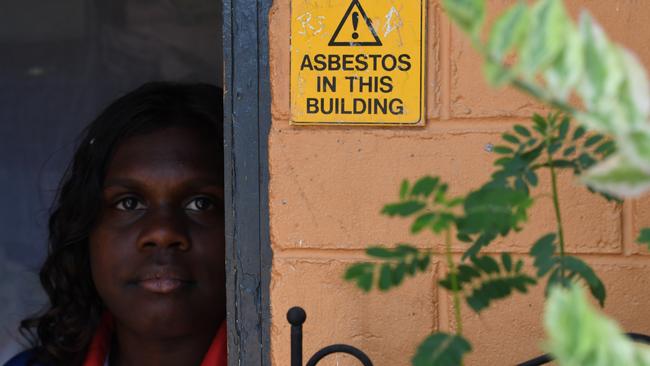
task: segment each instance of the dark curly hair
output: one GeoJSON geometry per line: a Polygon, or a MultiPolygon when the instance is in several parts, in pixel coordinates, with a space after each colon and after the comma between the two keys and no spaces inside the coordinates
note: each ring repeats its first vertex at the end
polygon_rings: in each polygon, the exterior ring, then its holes
{"type": "MultiPolygon", "coordinates": [[[[48,254],[40,272],[40,281],[49,298],[49,305],[44,311],[21,322],[20,330],[35,349],[33,361],[53,365],[81,365],[104,308],[103,303],[96,290],[91,275],[88,237],[100,210],[102,186],[107,167],[118,144],[130,136],[146,134],[162,128],[174,126],[186,126],[199,129],[203,133],[214,137],[215,153],[223,159],[223,131],[222,90],[207,84],[192,84],[161,82],[148,83],[120,98],[107,107],[81,134],[74,157],[64,175],[49,218],[49,239],[48,254]]],[[[221,167],[218,174],[224,174],[221,167]]]]}

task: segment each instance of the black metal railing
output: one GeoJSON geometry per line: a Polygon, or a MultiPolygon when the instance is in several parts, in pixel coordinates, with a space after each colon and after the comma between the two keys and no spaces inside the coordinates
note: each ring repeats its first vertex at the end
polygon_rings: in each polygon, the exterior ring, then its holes
{"type": "MultiPolygon", "coordinates": [[[[287,319],[291,325],[291,366],[303,366],[303,339],[302,326],[306,320],[306,313],[301,307],[292,307],[287,314],[287,319]]],[[[349,345],[341,344],[334,344],[321,349],[312,356],[308,361],[306,366],[314,366],[325,357],[331,354],[338,353],[343,353],[351,355],[357,359],[365,366],[373,366],[373,364],[368,356],[363,352],[357,348],[349,345]]]]}
{"type": "MultiPolygon", "coordinates": [[[[292,307],[287,314],[287,319],[291,325],[291,366],[303,366],[303,339],[302,326],[306,320],[306,313],[301,307],[292,307]]],[[[328,355],[336,353],[345,353],[351,355],[360,361],[365,366],[373,366],[373,364],[367,355],[357,348],[349,345],[341,344],[334,344],[321,349],[312,356],[308,361],[306,366],[316,366],[318,362],[328,355]]],[[[516,365],[518,366],[541,366],[553,361],[552,355],[545,354],[516,365]]],[[[650,344],[650,336],[637,333],[625,333],[628,337],[637,342],[650,344]]]]}

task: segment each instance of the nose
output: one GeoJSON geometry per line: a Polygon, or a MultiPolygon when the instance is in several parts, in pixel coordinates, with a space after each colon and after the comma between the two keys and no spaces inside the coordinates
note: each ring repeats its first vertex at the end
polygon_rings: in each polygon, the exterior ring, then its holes
{"type": "Polygon", "coordinates": [[[137,241],[138,250],[144,251],[148,248],[176,249],[182,251],[186,251],[190,249],[191,245],[187,225],[183,216],[170,209],[158,209],[154,210],[150,210],[143,219],[142,228],[137,241]]]}

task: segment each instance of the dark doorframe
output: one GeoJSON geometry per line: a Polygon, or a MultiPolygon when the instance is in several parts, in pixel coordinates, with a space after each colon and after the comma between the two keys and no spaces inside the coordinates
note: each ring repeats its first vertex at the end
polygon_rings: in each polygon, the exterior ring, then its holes
{"type": "Polygon", "coordinates": [[[268,132],[271,124],[269,67],[268,60],[268,13],[273,0],[223,0],[223,29],[225,144],[226,257],[228,302],[227,306],[229,366],[269,366],[270,324],[269,290],[271,257],[269,233],[268,188],[268,132]]]}

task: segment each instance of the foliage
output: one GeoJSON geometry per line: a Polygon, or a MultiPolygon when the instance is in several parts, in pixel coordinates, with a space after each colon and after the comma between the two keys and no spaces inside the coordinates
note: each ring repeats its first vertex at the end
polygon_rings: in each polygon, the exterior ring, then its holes
{"type": "Polygon", "coordinates": [[[426,338],[424,342],[419,347],[412,361],[413,366],[446,365],[457,365],[461,364],[463,355],[471,351],[471,345],[461,336],[440,332],[433,334],[426,338]]]}
{"type": "MultiPolygon", "coordinates": [[[[478,313],[489,307],[490,303],[496,300],[505,298],[515,291],[526,293],[529,286],[537,284],[536,280],[522,272],[524,261],[520,259],[513,265],[512,256],[508,253],[501,253],[501,264],[489,256],[471,257],[471,263],[461,264],[457,267],[457,279],[459,291],[463,292],[468,306],[478,313]]],[[[444,288],[453,291],[452,281],[453,283],[452,272],[438,283],[444,288]]]]}
{"type": "Polygon", "coordinates": [[[646,73],[636,56],[624,48],[611,42],[602,29],[587,12],[583,12],[577,24],[569,17],[561,0],[540,0],[529,6],[523,1],[517,2],[495,21],[485,42],[481,40],[485,15],[485,1],[468,1],[444,0],[443,4],[452,20],[472,38],[474,46],[483,54],[485,60],[484,69],[488,81],[495,86],[512,85],[556,108],[574,116],[581,124],[590,130],[610,136],[621,149],[615,154],[582,174],[583,181],[596,189],[621,197],[641,194],[650,188],[650,88],[646,73]],[[572,106],[567,103],[573,95],[579,98],[581,107],[572,106]]]}
{"type": "MultiPolygon", "coordinates": [[[[612,141],[599,134],[590,134],[582,127],[572,127],[569,117],[553,113],[545,118],[538,115],[533,117],[532,129],[519,124],[501,136],[503,142],[493,149],[500,157],[494,161],[495,170],[487,182],[464,197],[450,195],[448,185],[438,177],[426,176],[412,182],[404,180],[400,187],[397,201],[385,205],[381,212],[388,217],[412,218],[411,234],[428,233],[447,236],[446,251],[448,274],[438,283],[453,294],[457,327],[462,328],[459,309],[461,298],[478,314],[497,301],[517,292],[525,293],[543,278],[547,276],[547,288],[557,284],[566,286],[578,279],[588,285],[594,297],[603,305],[606,297],[605,287],[592,269],[579,258],[564,254],[564,247],[555,172],[563,169],[579,174],[616,151],[612,141]],[[514,259],[510,253],[502,253],[498,258],[480,253],[497,238],[520,230],[528,218],[528,211],[533,204],[532,191],[539,183],[540,170],[549,170],[559,232],[546,235],[538,240],[530,250],[536,274],[528,274],[521,258],[514,259]],[[455,263],[452,257],[450,235],[454,230],[457,239],[467,244],[460,263],[455,263]]],[[[398,286],[407,278],[426,271],[432,256],[430,251],[422,251],[412,245],[400,243],[393,248],[375,246],[367,248],[366,253],[373,261],[354,264],[346,270],[345,279],[354,282],[366,292],[374,288],[386,291],[398,286]]],[[[452,340],[446,333],[434,333],[420,348],[414,362],[424,362],[428,365],[459,365],[442,361],[459,357],[470,349],[449,346],[464,340],[459,331],[452,340]]],[[[605,194],[605,199],[616,199],[605,194]]]]}
{"type": "Polygon", "coordinates": [[[551,294],[546,304],[545,319],[545,326],[548,338],[546,348],[557,360],[559,366],[628,366],[632,365],[643,366],[650,366],[650,348],[636,344],[624,335],[615,322],[600,314],[594,309],[587,300],[582,289],[576,285],[568,289],[564,289],[557,287],[551,290],[551,294]]]}
{"type": "MultiPolygon", "coordinates": [[[[539,99],[558,111],[544,116],[534,115],[529,126],[517,125],[501,136],[502,142],[492,149],[498,156],[494,163],[495,170],[486,183],[462,197],[450,197],[449,187],[440,177],[425,176],[412,183],[406,179],[402,182],[397,201],[383,206],[382,215],[412,219],[411,234],[426,232],[444,237],[447,274],[438,284],[452,293],[456,325],[455,335],[442,332],[432,333],[421,345],[412,361],[415,366],[462,365],[463,358],[472,348],[462,334],[461,298],[477,313],[516,292],[524,293],[546,277],[546,294],[557,293],[554,287],[573,288],[575,282],[583,282],[600,305],[604,306],[606,291],[603,283],[587,263],[566,253],[557,177],[559,171],[568,170],[586,182],[588,189],[612,201],[650,189],[650,93],[646,75],[635,56],[609,41],[603,31],[585,11],[577,24],[573,23],[560,0],[539,0],[529,7],[525,1],[515,3],[496,21],[489,32],[483,31],[486,9],[484,0],[442,0],[445,9],[454,22],[469,35],[473,45],[485,56],[484,70],[489,82],[496,86],[511,85],[539,99]],[[548,172],[557,228],[532,244],[530,251],[534,268],[528,273],[523,260],[505,252],[498,256],[486,255],[485,251],[496,239],[521,230],[528,219],[528,211],[535,201],[531,193],[538,189],[542,170],[548,172]],[[465,245],[460,263],[453,256],[452,233],[465,245]],[[575,96],[580,100],[581,108],[568,104],[575,96]]],[[[365,291],[375,288],[386,291],[400,285],[405,279],[427,270],[432,254],[407,244],[398,244],[395,248],[371,247],[366,252],[374,261],[354,264],[346,271],[345,278],[365,291]]],[[[644,229],[637,241],[650,247],[650,229],[644,229]]],[[[563,311],[559,305],[553,308],[556,322],[563,311]]],[[[558,351],[558,356],[570,357],[568,346],[566,352],[558,351]]],[[[568,358],[566,365],[579,365],[568,358]]]]}
{"type": "Polygon", "coordinates": [[[356,281],[358,287],[367,292],[369,292],[376,277],[377,281],[377,287],[381,290],[385,291],[400,285],[406,276],[414,276],[419,272],[425,272],[430,264],[430,252],[421,253],[415,248],[406,244],[398,244],[394,249],[379,247],[370,247],[366,249],[366,254],[371,257],[385,261],[380,264],[369,262],[356,263],[348,268],[344,277],[347,280],[356,281]]]}
{"type": "Polygon", "coordinates": [[[563,256],[556,256],[557,249],[556,234],[552,233],[544,236],[537,241],[531,249],[530,254],[534,259],[534,265],[537,269],[537,276],[540,277],[550,273],[547,284],[546,293],[555,285],[569,286],[571,280],[578,278],[583,280],[588,286],[592,294],[599,302],[601,306],[604,306],[606,291],[604,285],[591,268],[587,264],[577,257],[565,255],[563,256]]]}

